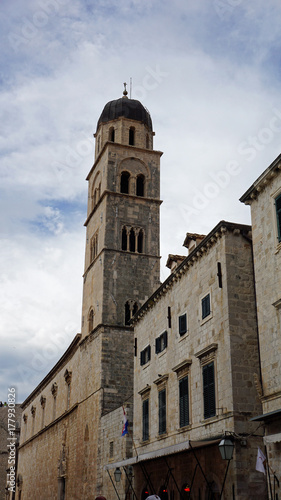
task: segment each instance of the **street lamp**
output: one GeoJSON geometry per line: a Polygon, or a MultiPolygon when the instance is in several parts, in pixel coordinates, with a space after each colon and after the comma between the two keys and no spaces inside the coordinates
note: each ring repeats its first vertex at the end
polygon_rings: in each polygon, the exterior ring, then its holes
{"type": "Polygon", "coordinates": [[[120,482],[121,478],[121,475],[122,473],[119,467],[117,467],[114,472],[114,477],[116,482],[120,482]]]}
{"type": "Polygon", "coordinates": [[[218,446],[223,460],[231,460],[233,456],[234,444],[232,440],[228,438],[223,438],[220,442],[218,446]]]}
{"type": "Polygon", "coordinates": [[[222,497],[227,474],[230,462],[233,456],[234,447],[234,443],[231,439],[224,437],[220,442],[218,446],[223,460],[228,460],[228,462],[224,479],[221,492],[220,495],[220,500],[222,497]]]}

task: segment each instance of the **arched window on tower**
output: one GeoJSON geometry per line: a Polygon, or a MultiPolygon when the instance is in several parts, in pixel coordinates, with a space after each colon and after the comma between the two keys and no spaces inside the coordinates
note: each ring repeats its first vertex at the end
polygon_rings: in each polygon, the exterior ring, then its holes
{"type": "Polygon", "coordinates": [[[121,193],[128,194],[129,194],[129,187],[130,173],[125,171],[121,173],[120,189],[121,193]]]}
{"type": "Polygon", "coordinates": [[[129,145],[135,145],[135,129],[134,127],[130,127],[129,132],[129,145]]]}
{"type": "Polygon", "coordinates": [[[127,231],[126,227],[123,227],[122,232],[122,250],[127,250],[127,231]]]}
{"type": "Polygon", "coordinates": [[[136,183],[136,195],[139,196],[143,197],[144,195],[144,187],[145,179],[144,175],[141,174],[137,176],[136,183]]]}
{"type": "Polygon", "coordinates": [[[135,252],[136,240],[135,236],[135,232],[133,228],[131,228],[129,235],[129,249],[131,252],[135,252]]]}
{"type": "Polygon", "coordinates": [[[95,310],[91,309],[88,316],[88,330],[89,334],[93,329],[94,321],[94,311],[95,310]]]}
{"type": "Polygon", "coordinates": [[[115,142],[115,131],[114,127],[110,127],[109,132],[109,141],[114,142],[115,142]]]}
{"type": "Polygon", "coordinates": [[[150,135],[146,134],[146,148],[149,149],[149,136],[150,135]]]}
{"type": "Polygon", "coordinates": [[[125,325],[129,325],[130,321],[138,309],[138,304],[132,300],[128,300],[125,305],[125,325]]]}
{"type": "Polygon", "coordinates": [[[141,229],[138,234],[137,243],[137,249],[138,253],[143,253],[143,238],[144,234],[143,236],[143,230],[141,229]]]}

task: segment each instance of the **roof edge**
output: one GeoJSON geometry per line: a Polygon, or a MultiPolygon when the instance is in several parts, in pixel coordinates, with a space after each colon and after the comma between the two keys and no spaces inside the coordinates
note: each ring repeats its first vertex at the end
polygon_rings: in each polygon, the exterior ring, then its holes
{"type": "Polygon", "coordinates": [[[62,363],[66,361],[70,356],[72,354],[76,351],[81,339],[81,333],[80,333],[75,336],[73,340],[67,349],[58,361],[36,387],[24,401],[21,405],[23,409],[28,405],[37,394],[46,384],[52,377],[56,372],[62,363]]]}

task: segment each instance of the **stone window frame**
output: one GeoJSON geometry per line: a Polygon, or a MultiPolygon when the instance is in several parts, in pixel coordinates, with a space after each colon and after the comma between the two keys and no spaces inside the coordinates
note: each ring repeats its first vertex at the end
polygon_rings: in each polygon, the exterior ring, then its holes
{"type": "Polygon", "coordinates": [[[166,436],[168,431],[168,380],[169,376],[170,375],[166,374],[164,375],[160,375],[154,382],[154,383],[157,387],[158,399],[158,437],[161,438],[166,436]],[[164,420],[163,417],[163,412],[161,412],[161,410],[163,411],[163,408],[160,407],[161,400],[160,395],[164,393],[165,395],[165,418],[164,420]],[[165,425],[162,429],[162,425],[163,419],[165,423],[165,425]]]}
{"type": "Polygon", "coordinates": [[[142,415],[142,442],[145,443],[149,441],[150,437],[150,410],[151,404],[150,406],[151,392],[151,386],[147,384],[143,389],[138,392],[138,393],[141,397],[142,411],[141,409],[142,415]],[[147,402],[148,407],[147,418],[147,422],[144,422],[144,403],[147,402]],[[146,425],[146,430],[144,427],[144,425],[146,425]],[[145,429],[147,432],[148,433],[145,433],[145,429]]]}
{"type": "Polygon", "coordinates": [[[192,417],[192,412],[191,389],[191,374],[190,376],[192,360],[190,359],[186,359],[171,369],[177,374],[178,390],[178,412],[179,410],[178,420],[179,426],[178,431],[184,431],[187,429],[191,428],[192,422],[191,415],[192,417]],[[181,380],[186,377],[188,377],[188,405],[189,423],[185,426],[180,426],[180,389],[179,385],[181,380]]]}
{"type": "Polygon", "coordinates": [[[195,357],[199,358],[201,370],[201,385],[202,389],[201,393],[202,409],[203,423],[211,419],[217,418],[218,398],[218,391],[217,368],[217,355],[218,343],[213,343],[196,353],[195,357]],[[214,415],[207,417],[204,416],[205,412],[204,395],[203,370],[207,366],[211,364],[213,362],[214,370],[214,395],[215,411],[214,415]]]}

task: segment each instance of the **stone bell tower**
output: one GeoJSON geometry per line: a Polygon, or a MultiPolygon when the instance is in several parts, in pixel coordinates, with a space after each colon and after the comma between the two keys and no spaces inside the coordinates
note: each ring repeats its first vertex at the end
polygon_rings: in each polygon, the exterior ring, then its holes
{"type": "Polygon", "coordinates": [[[133,331],[129,324],[130,319],[140,306],[153,292],[159,285],[160,267],[159,244],[160,172],[160,162],[161,152],[153,150],[153,136],[152,121],[148,111],[138,100],[128,99],[126,87],[121,98],[108,102],[105,106],[98,121],[95,135],[95,162],[88,175],[88,210],[85,225],[87,230],[86,242],[82,319],[82,338],[92,337],[96,339],[102,334],[102,340],[98,348],[102,350],[101,361],[102,385],[104,389],[103,411],[107,411],[119,404],[126,391],[124,384],[124,370],[121,375],[121,364],[130,371],[133,369],[133,331]],[[116,398],[112,397],[112,384],[116,386],[116,398]],[[105,396],[108,387],[108,398],[105,396]],[[132,364],[125,367],[127,362],[132,364]]]}

